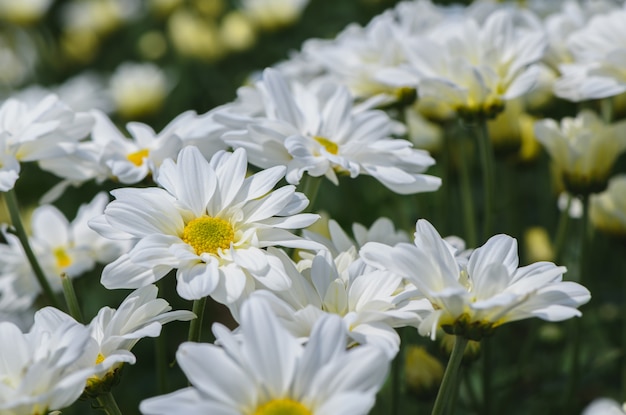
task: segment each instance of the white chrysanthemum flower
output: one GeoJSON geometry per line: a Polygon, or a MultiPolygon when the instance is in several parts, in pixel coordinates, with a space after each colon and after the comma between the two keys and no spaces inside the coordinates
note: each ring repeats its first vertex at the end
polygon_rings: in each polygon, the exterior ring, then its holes
{"type": "Polygon", "coordinates": [[[287,165],[286,179],[289,183],[298,184],[305,173],[314,177],[325,176],[334,183],[338,183],[337,174],[346,174],[353,178],[361,174],[371,175],[394,192],[405,194],[436,190],[442,182],[439,178],[422,174],[434,161],[426,151],[414,149],[409,141],[389,138],[392,131],[392,121],[384,112],[369,110],[358,111],[353,108],[351,95],[344,86],[326,83],[306,86],[296,84],[291,88],[282,76],[275,70],[265,69],[262,81],[256,84],[264,99],[265,115],[247,119],[247,130],[241,130],[242,117],[234,117],[228,111],[216,116],[216,120],[223,121],[235,130],[224,135],[224,141],[234,147],[246,148],[251,163],[263,168],[279,165],[287,165]]]}
{"type": "Polygon", "coordinates": [[[500,111],[505,101],[515,98],[529,91],[539,75],[539,68],[536,64],[542,57],[547,44],[540,23],[532,14],[503,9],[490,14],[482,26],[473,18],[459,16],[447,19],[425,36],[407,37],[405,44],[408,63],[403,76],[396,70],[384,79],[391,85],[417,86],[420,99],[432,99],[442,102],[465,115],[485,114],[490,115],[500,111]]]}
{"type": "Polygon", "coordinates": [[[626,404],[622,405],[615,401],[611,399],[607,398],[598,398],[591,402],[584,410],[581,415],[622,415],[626,414],[626,404]]]}
{"type": "Polygon", "coordinates": [[[432,304],[435,310],[419,326],[420,335],[430,335],[434,340],[438,326],[453,334],[460,334],[472,339],[478,339],[489,333],[496,327],[508,322],[534,317],[550,321],[559,321],[582,315],[576,308],[590,300],[590,293],[585,287],[573,282],[562,281],[562,274],[567,270],[550,262],[540,262],[519,268],[516,240],[506,235],[496,235],[471,253],[467,266],[461,266],[454,256],[454,249],[444,241],[427,220],[419,220],[416,225],[415,244],[399,244],[393,247],[377,243],[366,244],[361,250],[361,257],[369,264],[401,275],[411,281],[432,304]]]}
{"type": "Polygon", "coordinates": [[[537,122],[534,129],[537,140],[544,146],[551,157],[557,172],[562,178],[567,189],[575,194],[583,194],[600,191],[604,189],[614,163],[617,158],[626,148],[626,121],[611,124],[607,124],[591,110],[582,110],[576,118],[564,117],[559,125],[555,120],[547,119],[537,122]]]}
{"type": "Polygon", "coordinates": [[[61,409],[70,405],[80,397],[89,376],[105,365],[82,365],[81,357],[85,352],[91,338],[88,329],[67,316],[70,320],[62,321],[57,318],[59,311],[49,306],[35,313],[35,322],[28,333],[22,333],[14,324],[7,322],[0,322],[0,394],[0,414],[23,415],[44,414],[51,410],[61,409]]]}
{"type": "MultiPolygon", "coordinates": [[[[57,208],[51,205],[43,205],[34,210],[31,220],[32,236],[29,237],[29,242],[53,291],[62,291],[62,282],[60,276],[64,274],[71,278],[75,278],[94,268],[97,263],[107,264],[129,249],[130,245],[129,241],[114,241],[104,238],[87,226],[87,222],[93,218],[102,214],[108,201],[106,193],[99,193],[89,204],[81,205],[74,220],[70,223],[57,208]]],[[[0,244],[0,254],[3,260],[0,266],[0,310],[22,310],[31,305],[40,293],[40,287],[29,262],[17,237],[3,230],[7,244],[0,244]]]]}
{"type": "Polygon", "coordinates": [[[626,175],[622,174],[613,177],[609,180],[607,189],[601,193],[590,196],[590,219],[595,227],[607,233],[622,237],[626,237],[626,175]]]}
{"type": "Polygon", "coordinates": [[[37,161],[60,156],[71,151],[71,147],[79,140],[88,134],[93,124],[93,118],[87,113],[75,113],[54,95],[50,95],[32,106],[12,98],[2,103],[0,107],[0,191],[7,191],[12,189],[19,176],[20,168],[20,162],[37,161]]]}
{"type": "Polygon", "coordinates": [[[570,35],[566,44],[573,55],[574,61],[560,66],[562,77],[555,83],[555,94],[566,99],[577,101],[610,97],[626,92],[626,8],[593,17],[586,26],[570,35]]]}
{"type": "MultiPolygon", "coordinates": [[[[170,311],[171,307],[167,301],[157,297],[158,289],[152,284],[134,291],[127,296],[116,310],[109,307],[103,307],[89,324],[92,338],[96,341],[98,349],[97,361],[102,361],[106,358],[122,351],[130,351],[141,338],[148,337],[159,337],[162,325],[172,321],[188,321],[197,317],[192,312],[184,310],[170,311]]],[[[118,366],[114,366],[106,372],[98,372],[95,376],[102,378],[118,366]]]]}
{"type": "Polygon", "coordinates": [[[187,299],[198,299],[209,295],[223,303],[233,302],[258,279],[269,287],[279,290],[288,288],[289,280],[279,272],[268,272],[280,262],[263,248],[276,245],[309,249],[319,248],[318,244],[295,236],[287,230],[305,227],[316,221],[319,215],[299,213],[308,205],[308,200],[291,185],[271,191],[284,174],[285,168],[281,166],[265,170],[246,178],[247,162],[245,150],[241,149],[233,153],[219,152],[208,162],[195,147],[186,147],[180,152],[176,163],[169,158],[163,164],[155,181],[164,188],[118,189],[111,192],[117,199],[108,205],[103,216],[91,222],[91,226],[105,236],[134,238],[139,241],[135,247],[104,268],[101,282],[108,288],[136,288],[155,282],[173,269],[177,269],[177,290],[180,296],[187,299]]]}
{"type": "Polygon", "coordinates": [[[299,19],[304,9],[308,4],[310,0],[241,0],[240,11],[250,19],[252,23],[264,29],[270,30],[292,25],[299,19]]]}
{"type": "Polygon", "coordinates": [[[313,259],[298,263],[297,267],[283,254],[275,253],[280,257],[291,280],[291,289],[279,292],[257,291],[252,295],[265,298],[286,328],[299,339],[307,339],[311,333],[316,322],[325,314],[335,314],[341,317],[346,328],[350,346],[361,344],[374,344],[383,349],[389,358],[393,358],[399,350],[400,338],[394,328],[411,325],[417,327],[421,321],[421,317],[429,314],[432,310],[431,304],[416,291],[414,286],[406,286],[402,277],[366,266],[357,257],[356,250],[353,248],[334,257],[327,251],[320,251],[313,259]]]}
{"type": "Polygon", "coordinates": [[[95,179],[98,183],[109,179],[128,184],[135,184],[150,176],[155,177],[161,164],[166,158],[175,158],[181,147],[189,145],[198,146],[206,158],[227,147],[219,137],[226,127],[213,121],[211,112],[199,116],[193,111],[183,112],[166,125],[158,134],[148,125],[137,122],[128,123],[126,127],[132,137],[127,138],[111,121],[105,114],[99,111],[91,111],[96,120],[90,140],[79,143],[73,152],[63,157],[46,160],[40,163],[43,168],[65,179],[46,194],[43,200],[52,201],[59,197],[69,185],[78,185],[88,180],[95,179]]]}
{"type": "Polygon", "coordinates": [[[257,298],[250,298],[243,307],[240,338],[234,336],[223,326],[215,324],[213,330],[222,348],[210,344],[182,343],[177,353],[177,361],[193,386],[168,394],[144,400],[139,406],[143,414],[199,413],[248,414],[284,414],[305,415],[366,414],[373,407],[376,392],[381,388],[388,370],[389,360],[376,346],[364,345],[346,350],[345,328],[337,316],[325,316],[319,320],[305,346],[283,328],[265,304],[257,298]]]}
{"type": "Polygon", "coordinates": [[[548,38],[549,46],[544,60],[556,69],[562,63],[572,63],[575,59],[568,45],[568,41],[571,35],[584,27],[593,16],[606,13],[617,9],[617,4],[610,0],[583,1],[583,2],[570,0],[563,2],[560,6],[560,10],[550,14],[545,18],[544,25],[548,38]]]}

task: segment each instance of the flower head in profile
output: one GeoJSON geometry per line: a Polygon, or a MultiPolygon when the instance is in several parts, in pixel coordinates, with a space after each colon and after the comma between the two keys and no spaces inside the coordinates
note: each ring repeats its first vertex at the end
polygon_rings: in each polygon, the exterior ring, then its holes
{"type": "Polygon", "coordinates": [[[289,281],[283,272],[268,273],[275,266],[280,266],[280,261],[263,249],[270,246],[280,246],[310,249],[320,248],[317,244],[294,235],[289,230],[305,227],[316,221],[319,215],[299,213],[308,205],[308,200],[291,185],[272,190],[284,174],[284,166],[274,167],[246,177],[247,161],[245,150],[239,149],[233,153],[220,151],[208,162],[195,147],[186,147],[179,154],[176,162],[170,159],[165,160],[155,181],[163,188],[125,188],[112,191],[116,199],[107,206],[103,215],[89,224],[105,237],[138,239],[137,246],[103,269],[102,282],[107,288],[136,288],[150,284],[160,279],[170,271],[176,268],[177,290],[180,296],[187,299],[198,299],[209,295],[223,303],[235,301],[258,280],[267,286],[277,290],[289,288],[289,281]]]}
{"type": "Polygon", "coordinates": [[[12,323],[0,322],[0,402],[0,414],[23,415],[43,414],[51,410],[67,407],[77,400],[83,391],[87,378],[104,365],[87,364],[81,360],[91,339],[88,328],[75,322],[71,317],[67,316],[68,320],[63,321],[57,317],[60,311],[51,307],[45,307],[35,314],[34,324],[28,333],[24,333],[12,323]]]}
{"type": "Polygon", "coordinates": [[[601,193],[595,194],[590,197],[590,218],[594,226],[598,229],[609,234],[617,236],[621,238],[626,238],[626,175],[622,174],[614,177],[609,180],[607,189],[601,193]]]}
{"type": "Polygon", "coordinates": [[[576,118],[566,117],[559,123],[551,119],[546,119],[535,123],[535,134],[538,141],[543,144],[552,159],[556,171],[564,183],[567,190],[576,195],[594,193],[604,190],[613,165],[618,156],[626,149],[626,121],[610,124],[606,123],[591,110],[582,110],[576,118]]]}
{"type": "Polygon", "coordinates": [[[348,414],[366,414],[374,404],[375,395],[382,385],[388,370],[389,360],[376,346],[364,345],[346,350],[345,329],[339,317],[330,315],[322,317],[315,326],[307,344],[303,346],[300,341],[285,330],[267,306],[258,298],[251,298],[243,305],[240,337],[236,337],[223,326],[215,324],[213,330],[221,347],[209,344],[183,343],[177,351],[177,360],[192,386],[169,394],[144,400],[140,405],[141,413],[148,414],[190,413],[331,415],[348,414]]]}
{"type": "Polygon", "coordinates": [[[516,240],[506,235],[496,235],[471,253],[466,266],[455,258],[452,246],[443,240],[431,224],[425,220],[419,220],[416,225],[415,245],[402,243],[393,247],[373,242],[365,245],[361,250],[361,256],[368,264],[397,273],[411,281],[432,304],[434,310],[419,326],[420,335],[429,335],[434,339],[439,326],[451,334],[462,335],[471,339],[479,339],[483,336],[491,333],[494,328],[505,323],[533,317],[537,317],[549,321],[561,321],[582,314],[576,308],[590,300],[590,293],[586,288],[574,282],[562,281],[562,274],[567,270],[550,262],[538,262],[520,268],[516,240]]]}
{"type": "Polygon", "coordinates": [[[230,111],[225,111],[215,119],[229,125],[233,131],[225,134],[223,140],[235,148],[242,147],[247,149],[251,163],[263,168],[279,165],[287,166],[286,181],[297,185],[305,173],[313,177],[324,176],[338,185],[338,175],[347,175],[353,178],[363,174],[372,176],[396,193],[407,194],[436,190],[442,182],[439,178],[422,173],[435,162],[426,151],[414,149],[409,141],[391,138],[392,122],[385,112],[373,110],[358,110],[353,107],[353,99],[345,86],[333,83],[313,83],[307,86],[296,84],[292,86],[274,69],[266,69],[257,87],[265,105],[263,114],[256,116],[237,115],[230,111]],[[247,126],[245,130],[240,129],[242,125],[247,126]]]}
{"type": "Polygon", "coordinates": [[[196,317],[192,312],[184,310],[170,311],[171,307],[166,300],[157,297],[158,288],[152,284],[134,291],[115,309],[108,307],[103,307],[89,324],[92,340],[89,345],[91,358],[96,350],[96,359],[93,365],[109,359],[110,363],[89,378],[86,392],[95,395],[102,391],[108,391],[114,382],[119,368],[124,363],[135,364],[135,357],[130,351],[141,338],[148,337],[158,337],[161,332],[162,325],[172,321],[187,321],[196,317]]]}

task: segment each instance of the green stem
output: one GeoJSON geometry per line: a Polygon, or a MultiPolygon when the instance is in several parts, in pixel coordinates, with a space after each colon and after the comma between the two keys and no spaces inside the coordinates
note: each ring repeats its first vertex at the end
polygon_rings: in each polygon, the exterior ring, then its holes
{"type": "Polygon", "coordinates": [[[566,238],[568,227],[570,221],[570,217],[569,213],[571,206],[573,197],[569,194],[567,202],[565,209],[561,211],[557,228],[556,235],[554,241],[554,260],[556,264],[560,263],[560,261],[566,238]]]}
{"type": "Polygon", "coordinates": [[[459,173],[461,197],[462,203],[463,221],[467,246],[474,249],[477,245],[477,228],[476,224],[472,191],[469,168],[467,160],[468,153],[466,141],[462,136],[459,141],[460,154],[459,155],[459,173]]]}
{"type": "Polygon", "coordinates": [[[399,350],[392,364],[391,385],[392,392],[391,393],[392,397],[391,402],[391,408],[390,415],[396,415],[400,414],[401,408],[400,402],[402,389],[401,391],[402,384],[401,379],[401,372],[404,365],[404,356],[405,342],[403,338],[403,328],[397,329],[400,339],[400,343],[399,350]]]}
{"type": "MultiPolygon", "coordinates": [[[[565,396],[566,398],[564,405],[565,413],[572,413],[574,406],[576,394],[578,387],[580,375],[580,361],[582,334],[582,319],[575,319],[572,323],[572,346],[570,372],[565,396]]],[[[583,211],[580,239],[580,251],[578,257],[578,266],[579,270],[577,278],[577,281],[582,284],[583,278],[585,273],[588,250],[589,234],[588,236],[589,226],[589,195],[582,195],[583,211]]]]}
{"type": "Polygon", "coordinates": [[[59,300],[52,290],[52,289],[31,247],[20,215],[18,203],[14,188],[5,193],[5,198],[13,226],[15,229],[15,233],[23,247],[25,253],[45,297],[46,297],[50,304],[59,309],[63,309],[59,300]]]}
{"type": "Polygon", "coordinates": [[[431,415],[443,415],[446,408],[446,404],[451,401],[454,394],[458,393],[455,387],[457,384],[456,379],[468,340],[462,336],[455,336],[455,341],[449,361],[444,374],[443,379],[434,404],[431,415]]]}
{"type": "MultiPolygon", "coordinates": [[[[626,401],[626,310],[623,308],[626,308],[626,278],[622,278],[623,291],[622,310],[621,316],[622,320],[622,372],[621,370],[622,392],[621,401],[624,402],[626,401]]],[[[624,258],[623,254],[621,258],[624,258]]],[[[624,261],[624,259],[621,260],[624,261]]]]}
{"type": "Polygon", "coordinates": [[[490,342],[489,339],[484,339],[481,345],[482,359],[482,378],[483,406],[481,414],[484,415],[489,415],[491,412],[491,385],[492,363],[491,348],[489,345],[490,342]]]}
{"type": "Polygon", "coordinates": [[[194,301],[193,302],[192,312],[197,316],[196,319],[191,320],[190,323],[188,337],[188,341],[195,342],[199,342],[200,340],[203,318],[207,297],[202,298],[194,301]]]}
{"type": "Polygon", "coordinates": [[[80,323],[84,323],[84,319],[77,299],[71,278],[64,273],[61,273],[61,279],[63,288],[64,296],[70,314],[74,319],[80,323]]]}
{"type": "Polygon", "coordinates": [[[484,197],[484,211],[483,234],[482,233],[483,240],[489,238],[492,232],[492,225],[495,206],[494,207],[495,184],[495,174],[493,150],[488,130],[487,121],[484,117],[478,120],[477,131],[478,136],[477,138],[482,168],[483,187],[484,197]]]}
{"type": "Polygon", "coordinates": [[[316,200],[322,180],[322,177],[313,177],[307,174],[302,179],[301,184],[302,192],[306,195],[309,200],[309,204],[307,208],[308,211],[312,211],[315,204],[316,200]]]}
{"type": "Polygon", "coordinates": [[[167,391],[167,363],[166,340],[163,328],[160,334],[155,340],[155,352],[157,383],[157,389],[160,394],[165,394],[167,391]]]}
{"type": "Polygon", "coordinates": [[[612,97],[608,97],[601,100],[600,104],[601,108],[601,114],[604,121],[604,122],[608,124],[611,123],[613,116],[613,101],[612,97]]]}
{"type": "Polygon", "coordinates": [[[114,397],[111,392],[110,392],[99,395],[96,399],[100,405],[100,409],[104,410],[108,415],[122,415],[122,413],[118,406],[116,401],[114,397]]]}

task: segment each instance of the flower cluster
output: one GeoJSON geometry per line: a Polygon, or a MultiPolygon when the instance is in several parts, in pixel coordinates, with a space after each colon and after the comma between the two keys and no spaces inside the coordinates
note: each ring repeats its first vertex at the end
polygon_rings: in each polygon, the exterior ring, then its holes
{"type": "MultiPolygon", "coordinates": [[[[159,337],[155,354],[159,391],[126,381],[143,414],[204,413],[259,415],[366,414],[375,409],[377,393],[400,414],[406,388],[423,400],[438,388],[432,414],[441,415],[460,401],[474,412],[490,412],[491,370],[503,374],[502,357],[485,352],[481,401],[457,392],[462,381],[473,396],[474,359],[484,337],[493,336],[503,355],[529,357],[539,347],[569,373],[564,403],[540,403],[546,414],[584,408],[589,403],[576,396],[589,341],[582,337],[584,323],[615,330],[614,294],[597,296],[605,307],[572,325],[567,337],[555,323],[581,316],[592,294],[618,282],[592,278],[599,267],[622,269],[617,255],[595,256],[589,224],[621,241],[626,234],[626,196],[623,153],[626,148],[626,8],[608,0],[551,4],[477,1],[467,6],[440,6],[428,0],[402,0],[364,25],[351,24],[332,38],[308,40],[286,60],[254,73],[243,86],[240,77],[219,105],[211,101],[222,93],[206,79],[225,80],[214,61],[267,40],[254,34],[266,30],[269,41],[279,43],[273,32],[293,24],[306,9],[308,0],[243,0],[232,7],[221,1],[166,1],[72,0],[53,6],[51,1],[0,2],[0,20],[22,27],[45,20],[46,9],[59,13],[57,52],[85,64],[98,60],[99,48],[136,23],[132,36],[143,63],[117,62],[109,87],[99,74],[83,73],[58,86],[32,87],[0,98],[0,188],[11,217],[0,229],[0,414],[41,414],[71,406],[79,397],[113,415],[121,413],[111,394],[123,377],[121,367],[145,358],[129,352],[142,337],[159,337]],[[555,192],[571,194],[557,226],[554,194],[549,193],[548,160],[552,162],[555,192]],[[513,345],[502,325],[535,318],[542,326],[518,323],[525,344],[513,345]],[[162,325],[174,321],[189,322],[188,333],[163,336],[162,325]],[[39,199],[26,228],[21,221],[20,201],[39,199]],[[174,369],[183,371],[189,385],[164,378],[177,347],[174,369]],[[178,62],[180,72],[159,64],[173,57],[168,48],[195,61],[178,62]],[[133,289],[116,309],[100,304],[125,289],[133,289]],[[451,356],[445,374],[434,352],[435,342],[451,356]],[[205,344],[208,310],[215,340],[205,344]],[[580,202],[580,216],[568,217],[573,201],[580,202]],[[73,201],[96,193],[92,201],[79,206],[73,201]],[[200,82],[185,79],[200,66],[200,82]],[[469,381],[456,374],[464,361],[469,381]],[[83,324],[81,307],[90,312],[90,323],[83,324]],[[62,290],[67,308],[58,302],[62,290]]],[[[538,374],[522,370],[506,376],[515,387],[541,382],[538,374]]],[[[584,412],[621,411],[613,402],[599,399],[584,412]]],[[[0,64],[14,59],[6,50],[0,30],[0,64]]],[[[606,336],[599,348],[615,351],[614,336],[606,336]]],[[[12,76],[9,65],[0,78],[12,76]]]]}

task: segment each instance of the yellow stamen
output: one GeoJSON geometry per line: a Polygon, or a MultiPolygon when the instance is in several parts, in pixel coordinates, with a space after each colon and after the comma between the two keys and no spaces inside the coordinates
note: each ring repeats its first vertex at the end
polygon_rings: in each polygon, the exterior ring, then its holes
{"type": "Polygon", "coordinates": [[[314,139],[316,141],[323,146],[326,150],[328,152],[337,156],[339,148],[337,144],[323,137],[315,136],[314,139]]]}
{"type": "Polygon", "coordinates": [[[98,364],[102,363],[105,359],[105,357],[100,353],[98,353],[95,364],[97,365],[98,364]]]}
{"type": "Polygon", "coordinates": [[[149,150],[147,149],[142,149],[138,151],[127,155],[127,159],[136,166],[141,166],[143,163],[145,158],[147,158],[149,154],[149,150]]]}
{"type": "Polygon", "coordinates": [[[192,247],[197,255],[204,253],[217,254],[218,249],[228,249],[234,240],[234,231],[232,225],[228,222],[222,219],[207,216],[194,219],[185,226],[181,239],[186,243],[192,247]]]}
{"type": "Polygon", "coordinates": [[[285,399],[274,399],[258,407],[254,413],[254,415],[312,415],[312,412],[302,404],[296,401],[287,398],[285,399]]]}
{"type": "Polygon", "coordinates": [[[72,261],[71,257],[67,253],[64,248],[56,248],[53,253],[56,259],[56,265],[60,268],[65,268],[71,265],[72,261]]]}

